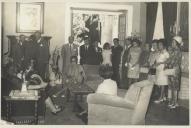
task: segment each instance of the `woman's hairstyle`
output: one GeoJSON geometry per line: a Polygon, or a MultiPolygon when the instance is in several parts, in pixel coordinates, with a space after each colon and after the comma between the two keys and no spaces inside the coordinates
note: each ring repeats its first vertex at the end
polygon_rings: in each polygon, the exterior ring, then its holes
{"type": "Polygon", "coordinates": [[[99,68],[99,75],[105,79],[107,79],[111,78],[113,74],[113,70],[111,66],[105,65],[101,65],[99,68]]]}
{"type": "Polygon", "coordinates": [[[137,39],[133,39],[131,42],[131,43],[136,42],[138,45],[139,47],[141,45],[141,41],[137,39]]]}
{"type": "Polygon", "coordinates": [[[35,35],[33,34],[29,36],[29,40],[34,41],[35,39],[35,35]]]}
{"type": "Polygon", "coordinates": [[[103,49],[106,49],[108,46],[110,49],[110,44],[107,42],[103,45],[103,49]]]}
{"type": "Polygon", "coordinates": [[[77,57],[78,56],[71,56],[70,61],[71,63],[75,58],[76,64],[78,59],[77,57]]]}
{"type": "Polygon", "coordinates": [[[151,44],[152,43],[153,44],[154,43],[158,43],[158,41],[159,40],[156,39],[152,40],[151,44]]]}
{"type": "Polygon", "coordinates": [[[167,48],[167,41],[166,43],[165,39],[159,39],[158,41],[158,45],[160,42],[162,44],[164,48],[167,48]]]}
{"type": "Polygon", "coordinates": [[[179,46],[177,47],[181,49],[181,44],[177,42],[177,41],[173,39],[176,43],[176,45],[179,46]]]}

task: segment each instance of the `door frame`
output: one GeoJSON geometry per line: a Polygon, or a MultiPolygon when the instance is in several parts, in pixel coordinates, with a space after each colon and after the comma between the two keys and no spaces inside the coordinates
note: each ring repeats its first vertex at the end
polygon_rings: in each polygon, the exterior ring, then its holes
{"type": "Polygon", "coordinates": [[[87,10],[94,9],[104,10],[113,11],[124,11],[124,10],[128,12],[127,16],[126,17],[126,21],[128,21],[126,25],[127,25],[126,28],[127,28],[126,31],[126,37],[131,36],[132,31],[133,17],[133,6],[131,5],[121,5],[111,4],[107,4],[103,3],[105,4],[99,3],[101,4],[93,3],[80,3],[68,2],[67,4],[66,2],[65,9],[66,7],[65,12],[65,42],[68,42],[68,38],[71,34],[72,15],[72,8],[87,9],[87,10]]]}

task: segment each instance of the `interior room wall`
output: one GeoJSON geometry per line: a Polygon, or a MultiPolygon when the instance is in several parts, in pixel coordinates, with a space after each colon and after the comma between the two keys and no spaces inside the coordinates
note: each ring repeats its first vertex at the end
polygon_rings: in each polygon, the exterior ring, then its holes
{"type": "MultiPolygon", "coordinates": [[[[50,51],[51,51],[57,46],[61,46],[65,43],[64,40],[68,37],[64,37],[65,29],[65,18],[68,18],[66,17],[65,16],[65,4],[67,3],[62,2],[57,3],[51,2],[52,3],[46,2],[45,1],[44,12],[44,34],[42,35],[52,36],[50,47],[50,51]]],[[[5,2],[3,5],[3,31],[3,51],[4,53],[7,52],[8,48],[8,38],[5,36],[10,35],[18,35],[22,33],[16,33],[16,2],[5,2]]],[[[146,28],[146,8],[145,3],[138,3],[134,2],[132,3],[115,3],[117,6],[117,4],[128,5],[132,5],[133,7],[133,23],[132,30],[138,32],[142,35],[143,40],[145,40],[146,28]]],[[[29,33],[23,33],[21,34],[29,35],[29,33]]]]}
{"type": "MultiPolygon", "coordinates": [[[[50,51],[51,51],[56,47],[54,46],[59,46],[63,44],[64,44],[64,40],[65,24],[65,11],[64,6],[65,8],[65,3],[45,3],[44,10],[44,31],[43,35],[50,36],[52,37],[50,47],[50,51]]],[[[8,38],[5,36],[10,35],[17,35],[22,34],[29,35],[32,33],[16,33],[16,3],[14,2],[6,2],[4,3],[3,18],[3,26],[4,26],[3,30],[4,36],[3,34],[4,40],[3,41],[4,45],[3,50],[4,53],[7,52],[8,48],[8,38]]]]}

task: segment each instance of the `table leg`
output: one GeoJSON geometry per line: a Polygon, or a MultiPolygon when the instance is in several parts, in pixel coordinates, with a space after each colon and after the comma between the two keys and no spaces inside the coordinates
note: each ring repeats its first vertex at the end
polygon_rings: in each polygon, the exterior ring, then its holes
{"type": "Polygon", "coordinates": [[[66,88],[66,96],[67,102],[69,102],[71,95],[70,89],[68,88],[66,88]]]}
{"type": "Polygon", "coordinates": [[[10,111],[9,101],[6,101],[6,120],[9,121],[10,111]]]}
{"type": "Polygon", "coordinates": [[[73,113],[74,112],[78,111],[76,110],[77,108],[77,94],[74,94],[73,109],[73,113]]]}
{"type": "Polygon", "coordinates": [[[38,110],[37,101],[35,101],[35,113],[34,111],[35,115],[34,114],[35,117],[35,124],[38,124],[38,110]]]}

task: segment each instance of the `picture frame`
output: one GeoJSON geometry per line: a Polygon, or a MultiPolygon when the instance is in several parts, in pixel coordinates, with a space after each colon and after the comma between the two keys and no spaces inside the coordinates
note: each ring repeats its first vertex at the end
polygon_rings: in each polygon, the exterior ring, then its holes
{"type": "Polygon", "coordinates": [[[16,5],[16,32],[19,33],[29,33],[37,31],[41,31],[39,32],[43,33],[44,17],[44,3],[42,2],[25,3],[21,3],[17,2],[16,5]]]}

